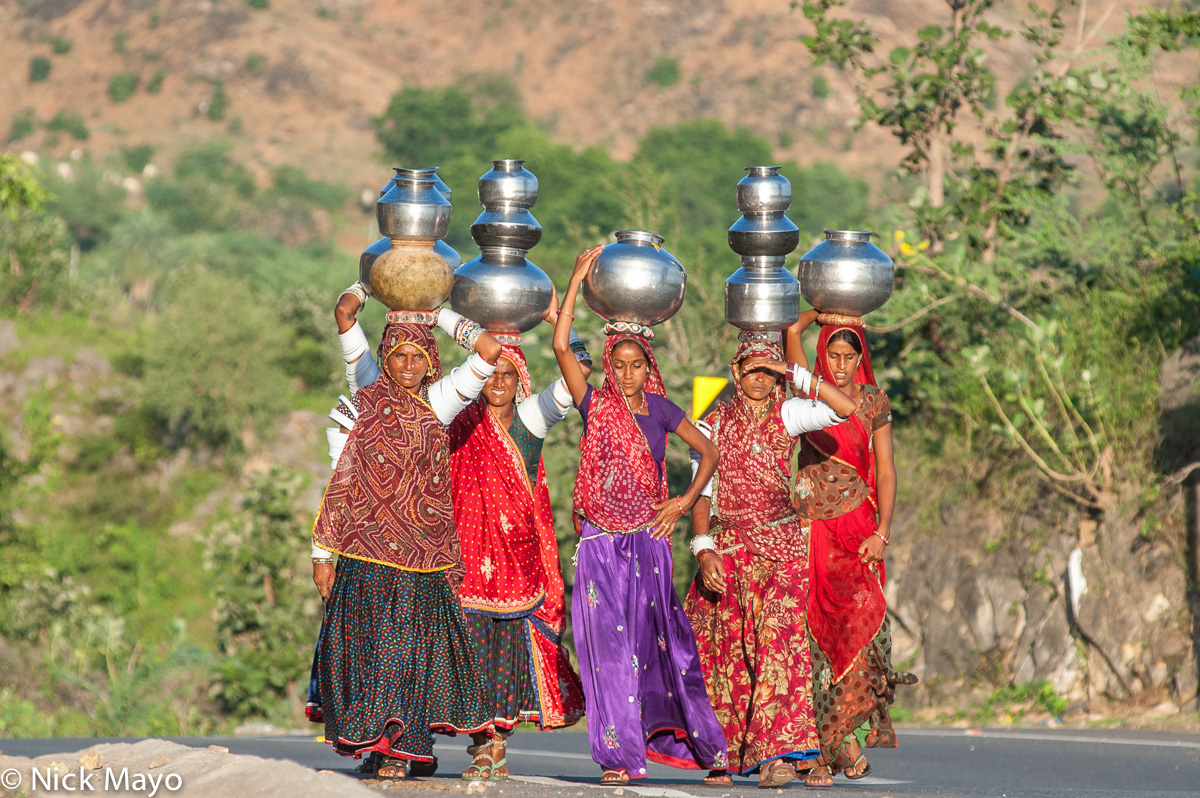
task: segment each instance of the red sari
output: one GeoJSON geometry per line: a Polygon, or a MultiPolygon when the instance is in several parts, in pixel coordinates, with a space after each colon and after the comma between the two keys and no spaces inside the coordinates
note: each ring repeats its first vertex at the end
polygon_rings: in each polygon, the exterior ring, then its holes
{"type": "MultiPolygon", "coordinates": [[[[460,599],[467,616],[484,616],[497,620],[527,619],[522,635],[537,708],[498,708],[495,722],[504,728],[526,719],[547,729],[572,724],[583,715],[582,689],[560,640],[564,623],[564,588],[544,466],[538,454],[537,479],[531,483],[520,446],[489,410],[482,397],[458,415],[450,429],[454,521],[459,535],[465,572],[460,599]]],[[[528,397],[532,390],[522,351],[506,345],[502,355],[514,364],[520,374],[518,396],[528,397]]],[[[506,665],[491,662],[484,665],[485,680],[505,679],[506,665]]],[[[506,684],[498,691],[507,695],[514,691],[506,684]]]]}

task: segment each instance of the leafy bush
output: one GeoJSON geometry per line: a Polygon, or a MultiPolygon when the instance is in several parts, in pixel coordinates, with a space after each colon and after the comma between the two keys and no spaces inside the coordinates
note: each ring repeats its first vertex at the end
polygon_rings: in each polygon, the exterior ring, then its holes
{"type": "Polygon", "coordinates": [[[228,104],[228,96],[221,81],[215,81],[213,94],[208,104],[207,113],[208,118],[213,121],[219,121],[224,119],[228,104]]]}
{"type": "Polygon", "coordinates": [[[156,94],[161,90],[162,84],[165,78],[165,72],[161,69],[157,69],[152,75],[146,86],[147,93],[156,94]]]}
{"type": "Polygon", "coordinates": [[[101,170],[87,160],[73,165],[74,178],[69,181],[56,176],[48,178],[47,185],[55,196],[50,206],[66,223],[72,236],[82,249],[90,250],[110,237],[113,229],[126,215],[125,192],[121,187],[103,179],[101,170]]]}
{"type": "Polygon", "coordinates": [[[225,711],[235,718],[276,717],[289,711],[288,699],[295,700],[299,685],[307,683],[307,672],[320,623],[320,601],[307,573],[302,570],[308,559],[297,548],[297,541],[306,538],[310,515],[295,504],[306,479],[274,467],[269,474],[255,479],[236,515],[214,528],[206,543],[205,566],[211,575],[216,601],[217,643],[224,660],[219,664],[216,695],[225,711]]]}
{"type": "Polygon", "coordinates": [[[39,56],[31,59],[29,73],[29,82],[38,82],[44,80],[49,76],[51,69],[51,64],[50,60],[44,57],[39,56]]]}
{"type": "Polygon", "coordinates": [[[155,146],[150,144],[133,145],[120,148],[120,157],[128,170],[136,174],[141,174],[145,168],[152,160],[157,150],[155,146]]]}
{"type": "Polygon", "coordinates": [[[89,134],[88,130],[82,118],[66,111],[60,111],[46,125],[47,130],[67,133],[77,140],[86,140],[89,134]]]}
{"type": "Polygon", "coordinates": [[[677,84],[681,77],[677,59],[666,56],[660,56],[646,74],[646,84],[655,84],[662,88],[668,88],[677,84]]]}
{"type": "Polygon", "coordinates": [[[13,118],[8,138],[8,142],[15,142],[29,135],[34,131],[35,125],[32,109],[26,108],[16,114],[13,118]]]}
{"type": "Polygon", "coordinates": [[[54,53],[60,55],[64,55],[70,52],[72,46],[71,42],[56,35],[48,35],[43,40],[50,43],[54,53]]]}
{"type": "Polygon", "coordinates": [[[195,268],[187,270],[175,282],[172,298],[155,325],[155,333],[146,349],[144,399],[146,408],[167,427],[172,444],[178,446],[190,441],[239,449],[242,428],[264,428],[283,407],[289,379],[279,363],[286,350],[286,333],[277,316],[253,295],[243,281],[195,268]]]}
{"type": "Polygon", "coordinates": [[[139,81],[139,77],[132,73],[117,73],[110,81],[108,89],[108,94],[113,101],[118,103],[123,102],[133,95],[137,88],[139,81]]]}
{"type": "Polygon", "coordinates": [[[812,77],[812,93],[814,98],[819,99],[824,99],[828,97],[830,92],[828,82],[824,75],[817,73],[812,77]]]}
{"type": "Polygon", "coordinates": [[[255,9],[262,10],[269,8],[269,0],[246,0],[248,6],[255,9]]]}

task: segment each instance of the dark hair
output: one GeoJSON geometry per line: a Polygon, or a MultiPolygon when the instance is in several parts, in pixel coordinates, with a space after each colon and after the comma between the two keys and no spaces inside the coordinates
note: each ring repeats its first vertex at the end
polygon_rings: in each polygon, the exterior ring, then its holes
{"type": "Polygon", "coordinates": [[[832,334],[827,341],[826,346],[835,342],[844,342],[851,346],[858,355],[862,355],[863,347],[859,336],[850,330],[846,329],[842,329],[832,334]]]}

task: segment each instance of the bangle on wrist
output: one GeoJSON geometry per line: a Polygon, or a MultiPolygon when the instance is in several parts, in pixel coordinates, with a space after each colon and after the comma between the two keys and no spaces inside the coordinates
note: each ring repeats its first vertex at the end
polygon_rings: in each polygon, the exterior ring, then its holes
{"type": "Polygon", "coordinates": [[[700,535],[693,538],[690,544],[690,548],[694,556],[698,559],[700,554],[705,551],[710,551],[715,554],[717,553],[715,541],[710,535],[700,535]]]}
{"type": "Polygon", "coordinates": [[[332,558],[328,557],[314,557],[311,561],[315,564],[332,564],[332,558]]]}
{"type": "Polygon", "coordinates": [[[877,532],[872,532],[873,536],[878,537],[884,543],[885,547],[890,546],[890,542],[889,538],[884,537],[877,532]]]}
{"type": "Polygon", "coordinates": [[[680,497],[676,497],[676,502],[681,514],[681,516],[686,515],[686,511],[683,506],[680,497]]]}
{"type": "Polygon", "coordinates": [[[575,319],[575,315],[561,308],[558,311],[559,314],[571,318],[573,322],[575,319]]]}

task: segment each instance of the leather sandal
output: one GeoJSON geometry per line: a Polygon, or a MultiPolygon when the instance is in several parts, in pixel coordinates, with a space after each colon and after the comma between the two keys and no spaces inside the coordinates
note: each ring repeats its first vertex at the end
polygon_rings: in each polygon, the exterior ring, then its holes
{"type": "Polygon", "coordinates": [[[782,759],[777,759],[769,762],[760,767],[758,788],[767,789],[781,787],[792,781],[797,776],[794,766],[782,759]]]}
{"type": "Polygon", "coordinates": [[[477,745],[468,746],[467,753],[472,755],[472,764],[460,774],[463,780],[472,781],[483,781],[490,780],[496,765],[493,752],[493,743],[490,741],[477,745]]]}
{"type": "Polygon", "coordinates": [[[833,787],[833,775],[828,765],[817,765],[810,770],[805,778],[804,784],[806,788],[815,789],[825,789],[833,787]]]}
{"type": "Polygon", "coordinates": [[[407,761],[402,759],[393,758],[384,756],[375,772],[375,778],[385,781],[397,781],[407,779],[407,761]]]}
{"type": "Polygon", "coordinates": [[[731,776],[726,770],[720,769],[714,769],[704,778],[703,783],[705,786],[716,787],[731,787],[733,783],[731,776]]]}
{"type": "Polygon", "coordinates": [[[604,769],[599,783],[604,786],[621,786],[629,783],[630,780],[627,769],[622,768],[620,769],[604,769]]]}

